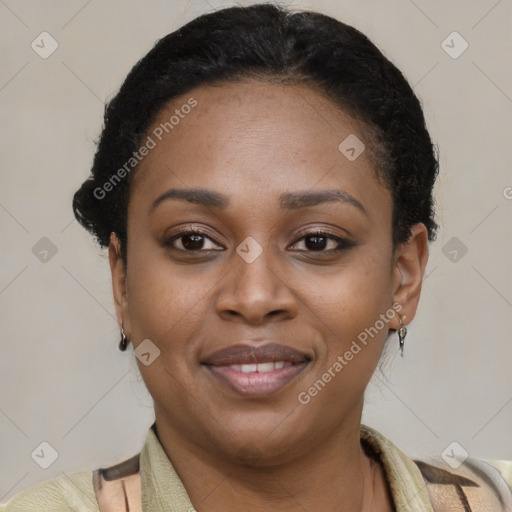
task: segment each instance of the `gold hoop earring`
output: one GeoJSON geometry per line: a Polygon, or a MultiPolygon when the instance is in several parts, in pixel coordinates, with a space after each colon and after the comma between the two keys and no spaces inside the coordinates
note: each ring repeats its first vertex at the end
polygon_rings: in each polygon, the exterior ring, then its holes
{"type": "MultiPolygon", "coordinates": [[[[398,330],[399,344],[399,348],[401,353],[401,357],[403,358],[404,348],[404,341],[407,334],[407,328],[403,325],[402,321],[402,317],[398,316],[400,326],[398,330]]],[[[405,315],[403,318],[405,319],[405,315]]]]}
{"type": "Polygon", "coordinates": [[[119,343],[119,350],[122,351],[126,351],[129,341],[127,337],[124,332],[123,327],[123,323],[122,321],[121,330],[121,339],[119,343]]]}

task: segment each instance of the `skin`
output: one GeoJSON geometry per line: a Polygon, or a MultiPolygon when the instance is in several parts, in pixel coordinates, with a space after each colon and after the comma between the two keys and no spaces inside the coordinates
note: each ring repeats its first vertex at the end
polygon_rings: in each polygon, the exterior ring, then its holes
{"type": "Polygon", "coordinates": [[[389,329],[400,327],[396,316],[306,405],[299,404],[298,394],[308,390],[350,347],[353,340],[396,303],[401,303],[405,326],[415,317],[428,255],[427,229],[421,223],[413,226],[410,241],[392,250],[392,199],[389,191],[377,177],[369,149],[350,162],[337,147],[351,133],[371,147],[363,125],[335,107],[328,98],[308,86],[271,84],[249,80],[241,83],[199,87],[163,108],[148,134],[192,96],[199,104],[142,160],[132,185],[128,214],[127,266],[121,260],[119,240],[112,234],[109,253],[117,315],[134,348],[149,338],[162,352],[149,366],[137,363],[155,404],[156,428],[160,442],[182,480],[197,511],[255,510],[312,511],[364,510],[376,494],[373,510],[391,510],[389,493],[380,466],[375,467],[361,450],[359,434],[364,392],[380,358],[389,329]],[[308,367],[285,387],[270,396],[251,398],[238,395],[210,374],[199,362],[208,354],[238,343],[263,344],[272,341],[300,350],[312,357],[308,367]],[[279,198],[282,193],[318,191],[340,189],[362,203],[365,213],[352,204],[338,200],[292,210],[282,209],[279,198]],[[228,195],[229,204],[224,210],[174,199],[161,202],[152,212],[151,204],[170,188],[202,188],[228,195]],[[203,252],[186,252],[182,243],[191,237],[178,238],[165,247],[163,242],[191,225],[205,233],[203,252]],[[350,240],[354,245],[333,253],[340,244],[331,238],[323,249],[311,251],[312,238],[305,238],[312,229],[320,229],[330,236],[350,240]],[[250,235],[264,250],[254,262],[246,263],[235,250],[250,235]]]}

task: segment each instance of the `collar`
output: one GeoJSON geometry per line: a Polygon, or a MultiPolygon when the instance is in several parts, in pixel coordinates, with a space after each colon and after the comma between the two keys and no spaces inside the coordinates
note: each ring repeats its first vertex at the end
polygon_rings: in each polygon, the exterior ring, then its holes
{"type": "MultiPolygon", "coordinates": [[[[384,436],[367,426],[361,425],[361,441],[364,448],[369,454],[380,461],[384,469],[396,510],[406,510],[412,512],[434,512],[424,480],[416,464],[384,436]]],[[[193,512],[194,508],[182,483],[166,454],[156,434],[154,423],[149,430],[140,457],[140,469],[142,488],[142,512],[154,512],[164,510],[171,512],[193,512]]]]}
{"type": "Polygon", "coordinates": [[[434,512],[424,479],[417,465],[390,441],[377,431],[361,424],[360,432],[361,442],[367,454],[378,460],[382,464],[390,489],[395,508],[397,511],[405,510],[413,512],[434,512]]]}

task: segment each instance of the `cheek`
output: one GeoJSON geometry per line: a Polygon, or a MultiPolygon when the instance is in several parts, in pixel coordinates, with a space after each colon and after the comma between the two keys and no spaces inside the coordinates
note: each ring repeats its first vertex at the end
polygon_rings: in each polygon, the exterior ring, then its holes
{"type": "Polygon", "coordinates": [[[365,249],[360,250],[343,265],[324,275],[309,275],[305,273],[301,274],[302,291],[304,299],[308,301],[308,305],[321,319],[325,320],[334,333],[354,334],[353,330],[363,328],[374,323],[381,313],[391,306],[392,289],[391,254],[384,254],[380,251],[370,251],[365,249]]]}
{"type": "Polygon", "coordinates": [[[193,389],[194,384],[191,380],[191,369],[196,363],[194,357],[197,335],[204,319],[204,291],[197,278],[185,278],[161,262],[147,258],[144,264],[139,266],[132,274],[128,268],[129,306],[128,308],[132,333],[132,342],[135,349],[144,340],[149,339],[160,351],[158,357],[147,366],[137,359],[138,367],[149,392],[157,403],[181,404],[184,398],[184,389],[193,389]]]}
{"type": "Polygon", "coordinates": [[[205,292],[208,288],[202,273],[185,267],[181,268],[174,267],[154,248],[152,252],[139,251],[144,257],[134,254],[132,258],[128,257],[128,304],[130,320],[135,343],[146,338],[153,340],[161,350],[170,345],[176,350],[186,341],[194,327],[201,318],[202,310],[205,306],[205,292]]]}
{"type": "Polygon", "coordinates": [[[324,344],[319,356],[317,367],[298,395],[299,403],[308,407],[311,417],[322,416],[325,428],[342,420],[347,410],[359,407],[365,390],[380,359],[388,330],[388,323],[382,320],[381,316],[392,310],[389,265],[384,265],[384,258],[362,258],[359,263],[346,268],[335,276],[325,281],[321,293],[311,294],[308,309],[312,310],[314,322],[323,333],[324,344]]]}
{"type": "MultiPolygon", "coordinates": [[[[385,316],[393,314],[392,305],[392,285],[390,268],[391,254],[380,256],[378,251],[374,254],[365,254],[362,250],[360,256],[353,262],[325,281],[314,295],[310,295],[308,304],[318,318],[317,323],[325,333],[325,352],[320,362],[319,369],[322,374],[330,369],[336,376],[336,382],[346,390],[352,388],[362,391],[371,377],[380,358],[388,331],[388,323],[385,316]]],[[[338,386],[334,385],[331,389],[334,397],[338,386]]]]}

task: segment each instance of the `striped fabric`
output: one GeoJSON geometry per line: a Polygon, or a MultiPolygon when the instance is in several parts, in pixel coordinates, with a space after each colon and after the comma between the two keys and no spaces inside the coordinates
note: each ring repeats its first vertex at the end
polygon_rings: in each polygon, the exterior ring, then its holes
{"type": "MultiPolygon", "coordinates": [[[[22,492],[0,507],[0,512],[194,512],[194,508],[183,485],[159,441],[153,424],[149,430],[142,451],[129,459],[111,467],[61,476],[22,492]]],[[[361,441],[366,453],[382,464],[389,484],[396,512],[512,512],[512,480],[507,484],[498,471],[482,461],[469,459],[455,471],[441,461],[435,462],[414,461],[405,455],[385,437],[369,427],[361,426],[361,441]]],[[[494,463],[503,476],[512,476],[512,462],[494,463]]]]}

